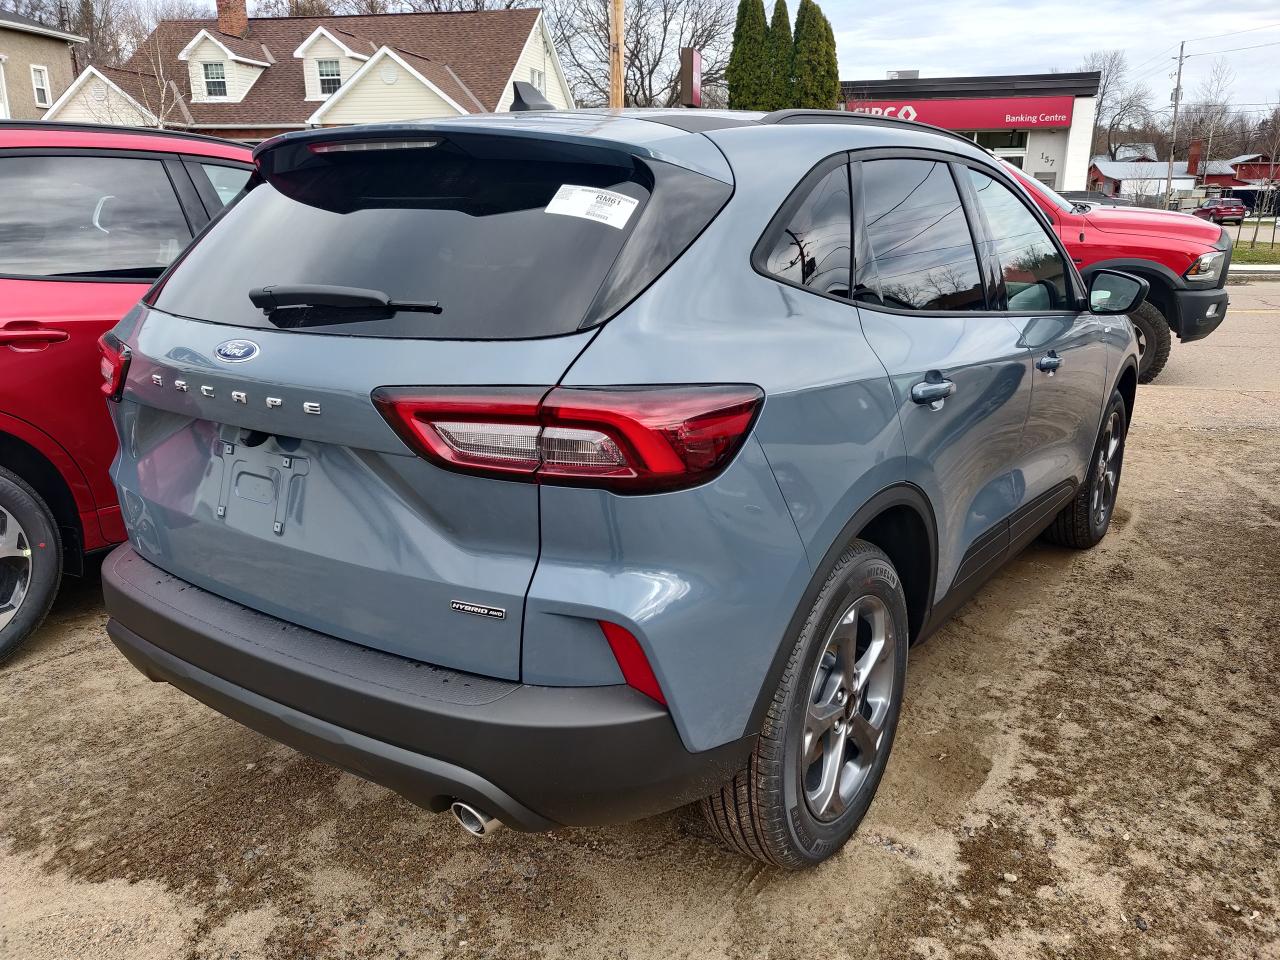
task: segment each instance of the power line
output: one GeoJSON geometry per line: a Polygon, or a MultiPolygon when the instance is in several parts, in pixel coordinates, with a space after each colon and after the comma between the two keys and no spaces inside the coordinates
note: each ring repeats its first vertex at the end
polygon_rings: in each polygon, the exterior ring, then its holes
{"type": "Polygon", "coordinates": [[[1196,53],[1186,55],[1184,59],[1188,59],[1195,57],[1211,56],[1240,51],[1280,45],[1280,41],[1273,41],[1271,42],[1248,46],[1196,53]]]}
{"type": "Polygon", "coordinates": [[[1251,32],[1276,28],[1280,27],[1280,22],[1264,25],[1226,33],[1204,37],[1199,37],[1189,42],[1198,42],[1238,35],[1251,32]]]}

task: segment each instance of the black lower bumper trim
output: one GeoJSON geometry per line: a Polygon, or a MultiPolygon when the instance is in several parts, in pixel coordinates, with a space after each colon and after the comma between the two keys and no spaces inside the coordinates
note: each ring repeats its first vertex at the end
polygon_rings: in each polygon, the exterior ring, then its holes
{"type": "Polygon", "coordinates": [[[108,623],[108,635],[129,661],[151,680],[167,682],[226,716],[299,751],[391,789],[420,806],[439,813],[448,808],[448,797],[461,799],[519,829],[534,831],[552,829],[557,825],[527,808],[491,784],[463,768],[358,734],[263,697],[186,663],[143,639],[113,620],[108,623]]]}
{"type": "Polygon", "coordinates": [[[439,812],[457,797],[522,830],[544,830],[560,825],[588,826],[632,820],[667,810],[711,793],[745,761],[755,738],[745,738],[699,754],[687,752],[667,711],[629,687],[540,687],[474,676],[379,652],[293,625],[221,598],[164,572],[123,544],[105,560],[102,573],[111,639],[140,671],[154,679],[166,681],[246,726],[392,789],[418,805],[439,812]]]}
{"type": "Polygon", "coordinates": [[[1220,325],[1226,314],[1230,295],[1224,288],[1207,290],[1197,290],[1187,289],[1174,291],[1177,317],[1174,327],[1180,342],[1191,342],[1208,336],[1220,325]]]}

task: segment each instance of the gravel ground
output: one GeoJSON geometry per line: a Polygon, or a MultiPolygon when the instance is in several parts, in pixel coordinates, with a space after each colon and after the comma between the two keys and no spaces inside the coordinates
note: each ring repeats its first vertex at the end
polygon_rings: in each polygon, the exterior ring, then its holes
{"type": "Polygon", "coordinates": [[[382,790],[271,743],[132,669],[107,641],[97,582],[70,581],[39,637],[0,674],[0,958],[658,957],[1059,957],[1280,958],[1280,652],[1280,282],[1235,286],[1227,325],[1205,343],[1177,347],[1158,383],[1140,389],[1118,512],[1105,544],[1085,555],[1037,545],[1010,564],[929,643],[913,651],[902,730],[882,790],[860,832],[841,854],[813,873],[785,875],[719,850],[691,809],[627,826],[529,836],[506,831],[481,844],[382,790]]]}

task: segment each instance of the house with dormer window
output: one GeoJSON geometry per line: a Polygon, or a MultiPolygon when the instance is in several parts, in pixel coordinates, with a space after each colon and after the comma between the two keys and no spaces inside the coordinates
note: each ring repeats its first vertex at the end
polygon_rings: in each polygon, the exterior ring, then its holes
{"type": "Polygon", "coordinates": [[[513,80],[531,82],[555,106],[568,109],[575,105],[542,12],[534,8],[453,13],[419,13],[310,17],[250,18],[243,0],[218,0],[216,20],[164,20],[120,67],[88,67],[48,109],[44,119],[178,128],[251,141],[302,128],[506,111],[511,104],[513,80]]]}

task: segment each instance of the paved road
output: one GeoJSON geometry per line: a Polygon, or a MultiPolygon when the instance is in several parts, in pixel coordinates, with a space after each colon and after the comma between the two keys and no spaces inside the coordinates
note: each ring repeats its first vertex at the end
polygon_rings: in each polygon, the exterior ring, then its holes
{"type": "Polygon", "coordinates": [[[624,827],[529,836],[507,832],[480,844],[382,790],[277,746],[133,671],[106,640],[96,582],[69,583],[45,628],[0,676],[0,952],[4,958],[512,957],[711,958],[1099,957],[1280,958],[1280,653],[1280,483],[1280,283],[1232,287],[1233,305],[1224,328],[1204,343],[1177,347],[1159,382],[1140,390],[1116,521],[1104,545],[1085,555],[1037,545],[1011,564],[912,659],[903,725],[883,789],[859,835],[832,863],[804,876],[778,873],[715,848],[695,813],[685,810],[624,827]]]}

